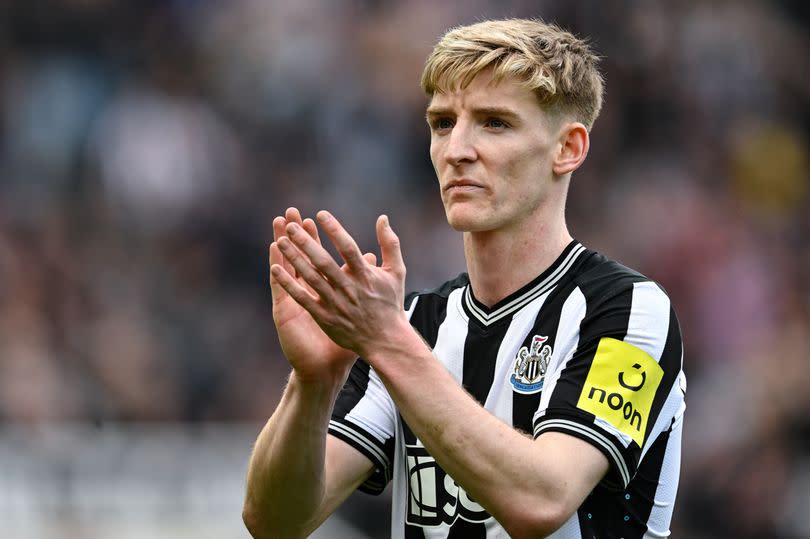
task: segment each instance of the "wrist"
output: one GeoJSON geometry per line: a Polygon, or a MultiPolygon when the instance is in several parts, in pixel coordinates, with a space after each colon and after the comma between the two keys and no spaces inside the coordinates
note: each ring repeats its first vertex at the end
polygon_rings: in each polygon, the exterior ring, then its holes
{"type": "Polygon", "coordinates": [[[397,370],[402,367],[419,369],[421,364],[420,359],[426,357],[432,358],[432,352],[429,346],[404,316],[402,319],[390,326],[388,331],[377,342],[375,346],[369,348],[362,357],[381,374],[397,370]]]}
{"type": "Polygon", "coordinates": [[[336,369],[324,369],[317,373],[303,373],[293,369],[290,376],[288,385],[298,388],[309,394],[313,394],[330,393],[336,396],[344,384],[351,369],[352,363],[342,368],[336,369]]]}

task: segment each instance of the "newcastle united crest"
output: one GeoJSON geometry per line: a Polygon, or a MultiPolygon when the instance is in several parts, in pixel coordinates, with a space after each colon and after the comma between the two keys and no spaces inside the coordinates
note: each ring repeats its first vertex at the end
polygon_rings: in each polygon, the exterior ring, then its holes
{"type": "Polygon", "coordinates": [[[515,391],[525,394],[531,394],[542,390],[546,372],[553,349],[546,342],[549,337],[534,335],[530,346],[525,346],[520,349],[515,360],[515,366],[510,381],[515,391]]]}

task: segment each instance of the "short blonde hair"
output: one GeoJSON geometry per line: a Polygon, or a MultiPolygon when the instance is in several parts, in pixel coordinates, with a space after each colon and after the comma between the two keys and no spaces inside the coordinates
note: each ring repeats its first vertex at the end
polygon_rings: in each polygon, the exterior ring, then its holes
{"type": "Polygon", "coordinates": [[[521,81],[537,95],[539,103],[547,112],[568,115],[581,122],[590,130],[601,109],[604,83],[597,66],[599,58],[587,43],[555,25],[532,19],[507,19],[486,21],[470,25],[452,28],[439,41],[428,58],[421,79],[421,86],[428,96],[464,88],[483,70],[492,67],[495,82],[511,77],[521,81]]]}

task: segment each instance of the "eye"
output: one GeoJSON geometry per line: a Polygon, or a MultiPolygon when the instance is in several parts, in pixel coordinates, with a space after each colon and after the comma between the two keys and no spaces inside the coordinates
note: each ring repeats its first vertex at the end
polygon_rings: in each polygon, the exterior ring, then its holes
{"type": "Polygon", "coordinates": [[[495,130],[502,130],[507,128],[510,126],[505,122],[498,118],[488,118],[485,123],[485,127],[495,130]]]}
{"type": "Polygon", "coordinates": [[[440,130],[438,131],[444,130],[451,129],[454,124],[452,119],[448,117],[437,117],[431,121],[431,127],[435,130],[440,130]]]}

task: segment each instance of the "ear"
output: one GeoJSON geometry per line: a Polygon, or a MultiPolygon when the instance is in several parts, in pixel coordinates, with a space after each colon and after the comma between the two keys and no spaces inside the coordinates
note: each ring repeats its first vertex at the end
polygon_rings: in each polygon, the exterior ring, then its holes
{"type": "Polygon", "coordinates": [[[573,122],[563,126],[560,132],[559,144],[557,153],[552,164],[552,169],[555,175],[562,176],[571,173],[580,167],[587,155],[589,148],[589,134],[584,125],[578,122],[573,122]]]}

